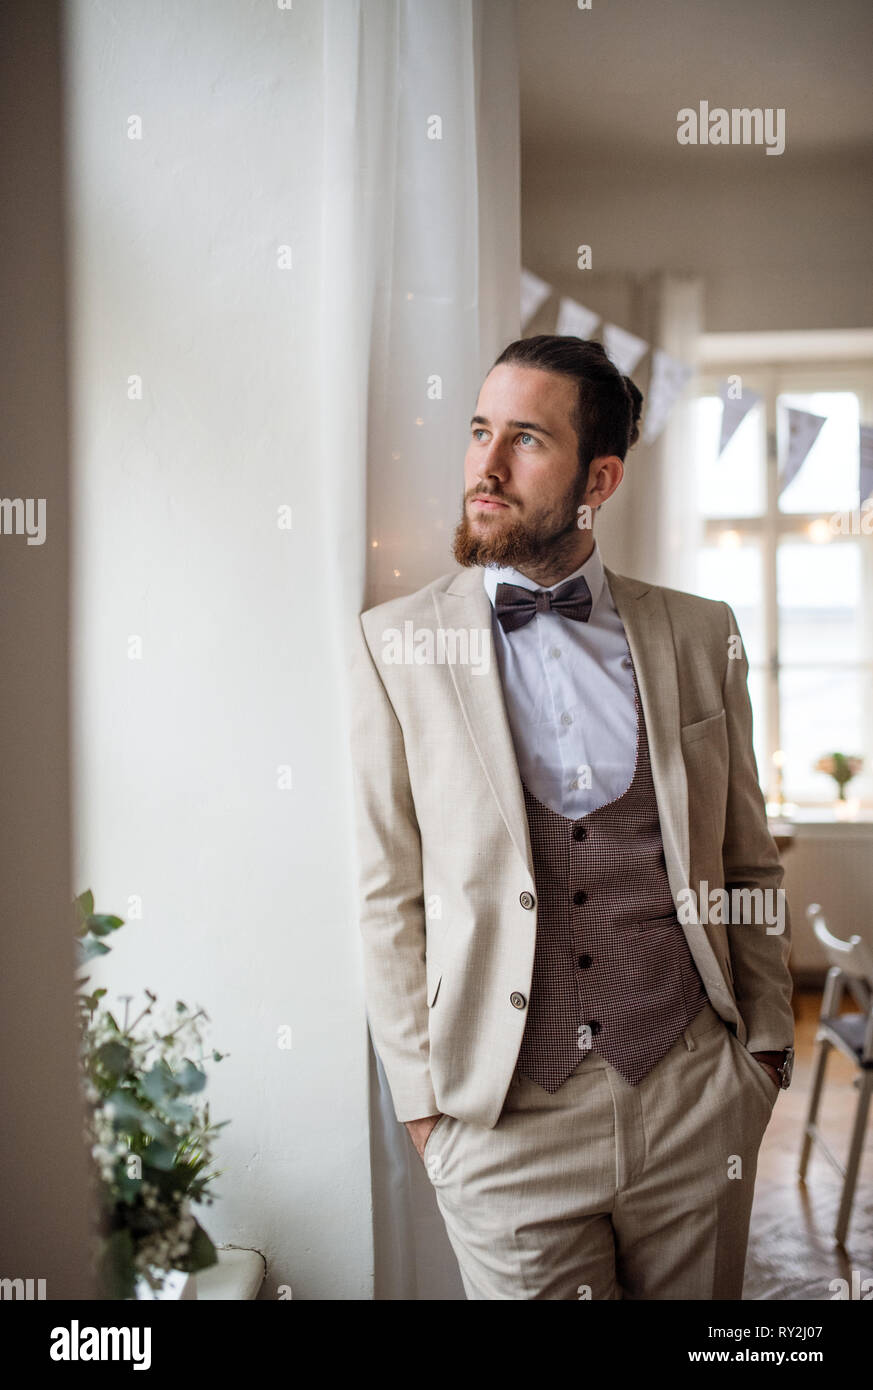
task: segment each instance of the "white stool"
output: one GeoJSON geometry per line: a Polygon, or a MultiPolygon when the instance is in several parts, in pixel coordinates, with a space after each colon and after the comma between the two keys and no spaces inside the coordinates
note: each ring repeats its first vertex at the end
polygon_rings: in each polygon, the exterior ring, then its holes
{"type": "Polygon", "coordinates": [[[844,1180],[841,1201],[834,1234],[837,1243],[845,1244],[863,1147],[870,1101],[873,1090],[873,951],[857,934],[846,941],[833,936],[828,929],[819,903],[807,907],[807,916],[830,964],[823,996],[816,1039],[818,1049],[799,1165],[799,1177],[805,1179],[813,1143],[817,1144],[827,1159],[844,1180]],[[853,1062],[859,1073],[854,1083],[859,1089],[858,1105],[853,1124],[847,1163],[843,1166],[826,1144],[816,1123],[820,1104],[827,1059],[832,1048],[838,1049],[853,1062]],[[859,1011],[840,1015],[840,1005],[846,989],[860,1006],[859,1011]]]}

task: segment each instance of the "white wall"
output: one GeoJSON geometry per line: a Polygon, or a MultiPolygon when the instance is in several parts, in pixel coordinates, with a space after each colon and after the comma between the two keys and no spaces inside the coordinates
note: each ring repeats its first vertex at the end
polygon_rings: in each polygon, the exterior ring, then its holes
{"type": "Polygon", "coordinates": [[[142,895],[143,920],[124,926],[105,971],[112,993],[154,989],[163,1000],[203,1004],[211,1016],[213,1044],[232,1055],[209,1071],[213,1116],[232,1120],[221,1141],[219,1201],[202,1216],[214,1240],[262,1249],[271,1268],[264,1297],[286,1282],[300,1298],[365,1299],[373,1288],[367,1106],[367,1045],[350,866],[351,825],[337,621],[322,581],[335,560],[337,519],[325,503],[317,358],[321,151],[321,6],[313,0],[287,10],[249,0],[171,3],[77,0],[70,6],[75,452],[76,887],[92,886],[98,909],[128,917],[131,896],[142,895]],[[292,245],[293,270],[277,270],[277,246],[292,245]],[[277,530],[277,507],[293,507],[293,530],[277,530]],[[143,140],[127,139],[128,116],[142,117],[143,140]],[[292,790],[277,789],[277,767],[292,766],[292,790]],[[126,397],[130,375],[142,376],[143,400],[126,397]],[[291,1025],[293,1049],[278,1050],[277,1028],[291,1025]],[[127,659],[130,635],[143,638],[142,660],[127,659]]]}
{"type": "Polygon", "coordinates": [[[564,145],[548,149],[528,145],[522,149],[522,243],[525,264],[559,288],[625,327],[633,327],[635,284],[655,272],[689,273],[702,277],[705,331],[751,331],[869,327],[873,320],[873,284],[869,272],[869,230],[873,216],[873,164],[869,156],[802,158],[789,152],[770,159],[760,149],[691,151],[691,156],[710,155],[705,165],[700,158],[605,162],[603,148],[596,163],[581,146],[573,159],[564,145]],[[592,246],[592,270],[577,270],[575,248],[583,242],[592,246]]]}

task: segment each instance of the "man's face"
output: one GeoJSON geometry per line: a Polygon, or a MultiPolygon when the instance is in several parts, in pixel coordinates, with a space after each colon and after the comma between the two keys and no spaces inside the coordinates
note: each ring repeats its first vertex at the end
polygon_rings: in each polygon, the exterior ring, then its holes
{"type": "Polygon", "coordinates": [[[532,367],[504,364],[492,369],[482,386],[471,426],[471,436],[465,459],[465,487],[462,518],[454,536],[454,556],[459,564],[518,566],[526,562],[543,561],[548,555],[578,542],[578,508],[585,498],[586,481],[580,473],[577,436],[572,420],[576,402],[576,385],[570,378],[532,367]]]}

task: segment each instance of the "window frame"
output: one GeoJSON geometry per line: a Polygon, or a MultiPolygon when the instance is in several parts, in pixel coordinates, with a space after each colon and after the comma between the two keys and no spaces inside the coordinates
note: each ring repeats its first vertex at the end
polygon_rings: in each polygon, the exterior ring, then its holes
{"type": "MultiPolygon", "coordinates": [[[[777,400],[780,395],[833,391],[851,392],[858,397],[860,423],[873,423],[873,356],[832,360],[809,360],[815,339],[827,335],[792,335],[801,350],[797,360],[782,354],[772,358],[754,354],[754,334],[743,340],[747,351],[719,359],[716,345],[717,335],[706,335],[708,352],[697,376],[698,398],[714,395],[729,376],[740,375],[743,388],[759,393],[764,413],[765,451],[764,512],[754,516],[700,517],[702,545],[711,546],[728,530],[759,543],[763,600],[764,661],[751,668],[762,674],[764,690],[766,767],[758,770],[770,804],[779,801],[779,775],[773,758],[781,746],[780,673],[784,666],[796,667],[797,663],[782,663],[779,656],[778,549],[781,539],[793,535],[807,537],[810,524],[834,512],[785,513],[778,506],[777,400]]],[[[873,768],[873,618],[867,648],[858,662],[823,661],[821,669],[868,671],[870,678],[868,696],[863,705],[863,743],[864,773],[868,784],[873,768]]],[[[873,616],[873,535],[833,535],[826,545],[861,541],[861,607],[873,616]]],[[[785,797],[802,809],[832,807],[836,796],[814,800],[793,798],[790,785],[785,788],[785,797]]],[[[873,799],[869,795],[859,799],[865,811],[873,807],[873,799]]],[[[731,334],[733,349],[738,336],[731,334]]]]}

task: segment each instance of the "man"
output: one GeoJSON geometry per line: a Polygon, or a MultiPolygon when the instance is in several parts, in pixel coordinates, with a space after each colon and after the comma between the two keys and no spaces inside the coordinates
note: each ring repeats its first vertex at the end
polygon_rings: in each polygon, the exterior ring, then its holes
{"type": "Polygon", "coordinates": [[[458,569],[416,592],[364,612],[354,659],[353,735],[365,977],[370,1025],[396,1108],[427,1168],[470,1299],[740,1299],[758,1149],[780,1086],[791,1078],[793,1020],[781,867],[768,827],[754,759],[746,658],[730,606],[621,576],[604,566],[592,532],[594,515],[621,483],[625,454],[637,437],[642,397],[595,342],[544,335],[514,342],[500,355],[480,391],[466,456],[463,513],[453,541],[458,569]]]}

